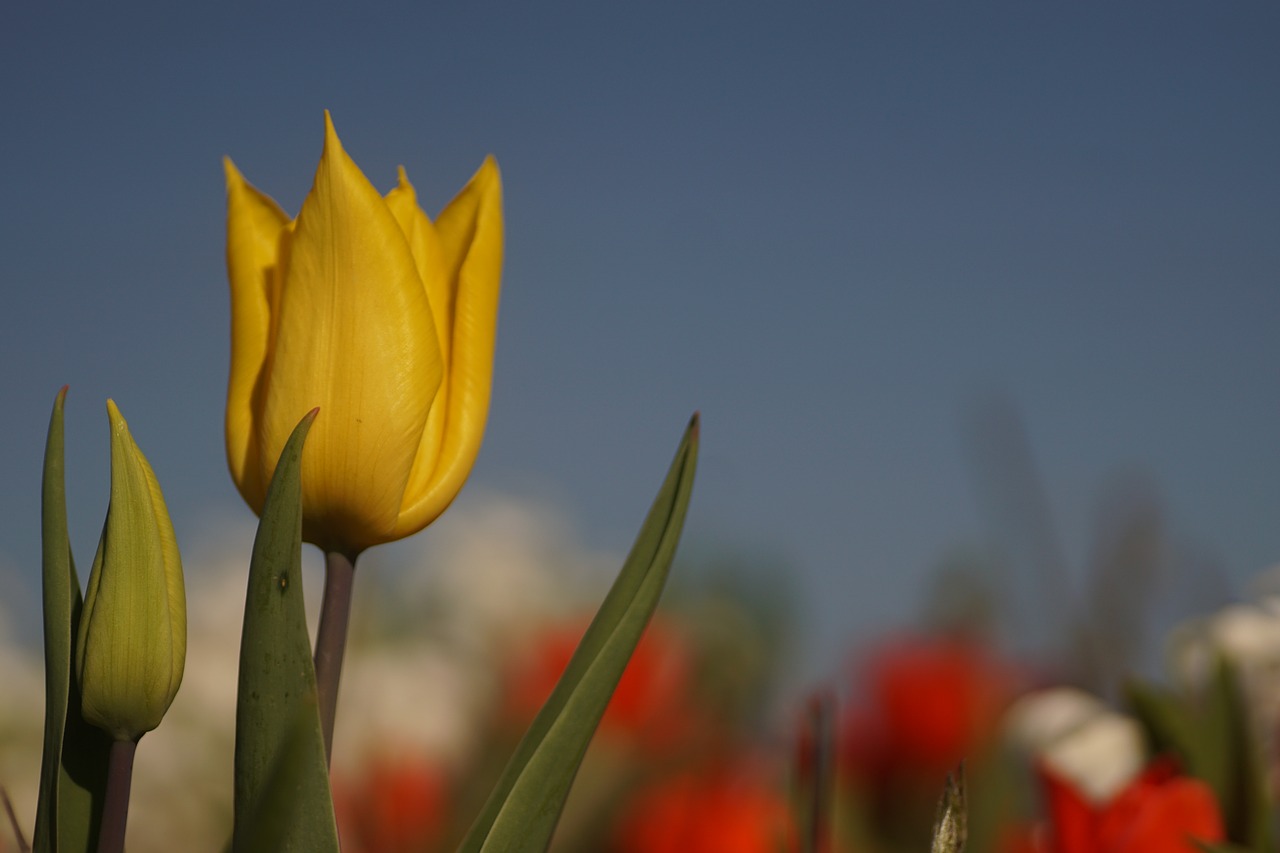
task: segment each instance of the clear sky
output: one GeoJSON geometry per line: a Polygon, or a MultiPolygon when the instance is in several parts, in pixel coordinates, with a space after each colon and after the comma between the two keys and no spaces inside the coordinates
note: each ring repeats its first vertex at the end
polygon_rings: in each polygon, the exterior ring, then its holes
{"type": "Polygon", "coordinates": [[[833,656],[847,640],[912,615],[928,574],[954,546],[986,542],[993,517],[973,461],[974,403],[994,394],[1018,410],[1068,564],[1086,563],[1107,478],[1119,468],[1151,471],[1172,533],[1235,585],[1280,558],[1280,5],[1255,3],[460,3],[352,4],[322,12],[306,4],[7,6],[0,14],[0,380],[6,414],[0,457],[0,595],[12,611],[37,601],[39,460],[51,402],[67,382],[72,541],[86,572],[106,504],[106,396],[116,399],[159,475],[182,542],[215,536],[220,519],[247,517],[225,469],[221,428],[229,344],[221,157],[228,154],[251,181],[295,213],[313,178],[327,107],[348,150],[377,187],[389,189],[403,163],[433,215],[491,152],[504,170],[508,242],[491,424],[464,503],[501,493],[554,502],[576,516],[592,546],[626,549],[691,411],[703,412],[703,452],[686,541],[694,551],[725,549],[787,566],[817,660],[833,656]]]}

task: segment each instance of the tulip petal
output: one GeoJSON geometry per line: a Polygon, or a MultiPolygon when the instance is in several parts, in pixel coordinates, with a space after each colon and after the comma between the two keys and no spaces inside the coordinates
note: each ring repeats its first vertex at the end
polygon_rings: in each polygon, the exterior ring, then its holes
{"type": "Polygon", "coordinates": [[[149,462],[134,443],[133,445],[150,493],[154,523],[158,536],[163,567],[169,618],[169,646],[172,656],[172,664],[169,675],[170,694],[176,693],[184,673],[187,636],[185,587],[180,555],[173,525],[156,476],[149,462]]]}
{"type": "Polygon", "coordinates": [[[367,546],[390,540],[428,413],[441,381],[442,365],[431,309],[407,241],[387,204],[343,150],[327,112],[325,145],[314,183],[296,220],[278,305],[272,307],[278,321],[269,355],[261,447],[272,468],[294,424],[317,405],[326,413],[316,426],[304,452],[303,499],[306,539],[324,548],[354,555],[367,546]]]}
{"type": "MultiPolygon", "coordinates": [[[[436,229],[418,203],[415,189],[409,181],[405,169],[400,167],[398,185],[385,198],[409,242],[431,306],[442,357],[442,381],[428,416],[415,462],[418,479],[428,478],[437,467],[446,423],[450,397],[450,365],[456,278],[447,267],[443,247],[436,229]]],[[[406,489],[406,502],[417,490],[409,484],[406,489]]],[[[410,484],[418,482],[411,472],[410,484]]]]}
{"type": "Polygon", "coordinates": [[[446,270],[444,251],[435,227],[419,205],[415,189],[409,181],[405,169],[400,167],[398,186],[388,193],[385,200],[406,238],[415,261],[420,278],[424,285],[435,323],[436,332],[442,356],[445,360],[447,379],[447,361],[449,350],[453,295],[452,283],[446,270]]]}
{"type": "Polygon", "coordinates": [[[437,439],[429,424],[405,493],[396,534],[398,538],[420,530],[441,514],[458,493],[470,472],[482,440],[490,399],[503,249],[502,183],[495,159],[488,157],[466,186],[438,217],[435,225],[442,247],[453,296],[450,347],[444,360],[448,370],[446,399],[438,399],[432,417],[444,417],[442,430],[437,439]]]}
{"type": "Polygon", "coordinates": [[[268,349],[270,320],[269,297],[277,273],[277,254],[282,234],[290,221],[274,201],[250,185],[228,158],[224,158],[227,188],[227,263],[231,292],[231,360],[225,428],[227,457],[233,480],[245,500],[256,512],[261,510],[267,484],[262,476],[255,413],[261,413],[261,376],[268,349]]]}

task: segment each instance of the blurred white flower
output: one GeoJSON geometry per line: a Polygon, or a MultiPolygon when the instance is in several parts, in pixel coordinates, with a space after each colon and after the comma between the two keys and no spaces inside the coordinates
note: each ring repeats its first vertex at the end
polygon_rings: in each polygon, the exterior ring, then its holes
{"type": "Polygon", "coordinates": [[[1145,746],[1141,728],[1136,721],[1112,709],[1096,697],[1075,688],[1057,687],[1031,693],[1017,700],[1006,714],[1006,732],[1011,743],[1033,757],[1044,762],[1058,775],[1067,780],[1088,799],[1099,804],[1107,802],[1119,793],[1140,773],[1146,762],[1145,746]]]}
{"type": "Polygon", "coordinates": [[[1168,656],[1173,676],[1184,689],[1194,692],[1202,691],[1211,682],[1218,660],[1229,661],[1238,672],[1250,711],[1255,733],[1267,754],[1272,754],[1276,744],[1275,728],[1280,722],[1280,598],[1269,594],[1255,604],[1238,604],[1229,606],[1211,615],[1185,623],[1172,632],[1168,644],[1168,656]]]}

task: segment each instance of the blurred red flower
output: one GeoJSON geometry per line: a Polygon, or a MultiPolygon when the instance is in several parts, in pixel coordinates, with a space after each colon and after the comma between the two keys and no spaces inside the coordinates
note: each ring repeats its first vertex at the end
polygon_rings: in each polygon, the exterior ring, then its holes
{"type": "Polygon", "coordinates": [[[440,843],[448,822],[448,782],[446,774],[438,765],[423,757],[381,755],[370,760],[361,776],[354,779],[335,778],[333,788],[336,815],[343,850],[352,853],[420,853],[440,843]]]}
{"type": "Polygon", "coordinates": [[[878,647],[864,663],[859,681],[864,689],[862,702],[853,704],[842,720],[840,731],[842,769],[875,782],[890,776],[914,776],[934,786],[963,759],[970,758],[987,745],[997,729],[1002,711],[1016,694],[1021,680],[1012,666],[996,658],[984,645],[970,639],[947,637],[908,637],[878,647]]]}
{"type": "MultiPolygon", "coordinates": [[[[690,693],[693,683],[693,662],[689,649],[678,632],[656,619],[646,629],[615,690],[598,729],[598,736],[632,739],[649,747],[672,747],[689,728],[693,717],[690,693]]],[[[570,660],[585,630],[585,623],[575,622],[571,624],[555,626],[538,637],[516,657],[508,679],[507,694],[508,716],[522,727],[532,719],[549,696],[570,660]]]]}
{"type": "Polygon", "coordinates": [[[789,805],[760,767],[744,763],[718,763],[666,778],[636,794],[624,808],[615,825],[613,851],[620,853],[771,853],[795,849],[795,836],[789,805]]]}
{"type": "Polygon", "coordinates": [[[1191,839],[1212,842],[1223,841],[1225,836],[1221,814],[1211,789],[1201,780],[1179,775],[1172,761],[1158,759],[1108,803],[1092,804],[1065,779],[1043,765],[1038,770],[1045,788],[1049,823],[1035,850],[1044,853],[1197,853],[1200,849],[1191,839]]]}

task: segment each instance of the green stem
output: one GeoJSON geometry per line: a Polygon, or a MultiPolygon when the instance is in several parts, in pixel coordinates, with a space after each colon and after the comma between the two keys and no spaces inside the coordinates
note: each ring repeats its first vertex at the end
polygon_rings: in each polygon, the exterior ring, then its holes
{"type": "Polygon", "coordinates": [[[111,745],[109,755],[106,791],[97,853],[123,853],[133,765],[137,742],[133,740],[115,740],[111,745]]]}
{"type": "Polygon", "coordinates": [[[339,684],[348,630],[354,574],[354,559],[337,552],[326,552],[325,584],[316,641],[314,661],[319,711],[324,739],[326,759],[331,762],[333,734],[339,684]]]}

